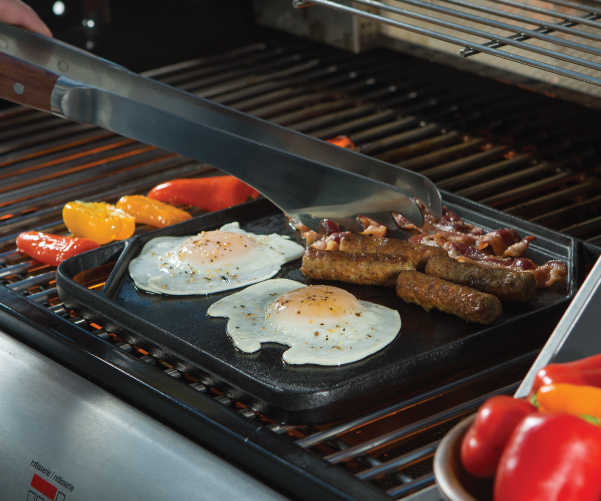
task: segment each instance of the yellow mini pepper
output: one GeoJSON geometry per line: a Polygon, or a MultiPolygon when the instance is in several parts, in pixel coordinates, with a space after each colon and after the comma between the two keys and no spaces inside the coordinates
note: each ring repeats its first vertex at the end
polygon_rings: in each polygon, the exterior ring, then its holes
{"type": "Polygon", "coordinates": [[[103,202],[94,202],[72,201],[64,205],[63,212],[63,219],[67,228],[74,236],[92,239],[101,245],[115,240],[121,240],[126,239],[133,235],[135,228],[135,218],[111,204],[103,202]]]}

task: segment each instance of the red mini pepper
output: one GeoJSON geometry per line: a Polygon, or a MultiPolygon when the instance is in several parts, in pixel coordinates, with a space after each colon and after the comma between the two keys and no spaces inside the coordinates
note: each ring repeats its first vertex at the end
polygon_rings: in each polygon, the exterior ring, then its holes
{"type": "Polygon", "coordinates": [[[598,354],[571,362],[548,364],[537,372],[532,388],[533,393],[537,391],[541,386],[557,383],[566,383],[577,384],[601,387],[601,354],[598,354]]]}
{"type": "Polygon", "coordinates": [[[473,423],[464,436],[460,450],[460,456],[462,464],[469,473],[478,478],[489,478],[493,477],[503,450],[508,440],[518,423],[527,415],[536,411],[535,407],[526,400],[516,399],[507,395],[499,395],[490,398],[480,407],[473,423]]]}
{"type": "Polygon", "coordinates": [[[536,413],[524,417],[510,438],[502,455],[498,466],[494,484],[494,501],[599,501],[601,497],[601,477],[599,469],[601,462],[601,428],[589,423],[578,417],[566,414],[536,413]]]}
{"type": "Polygon", "coordinates": [[[149,198],[170,204],[195,206],[210,211],[220,210],[243,203],[258,196],[258,191],[233,176],[226,175],[200,178],[177,179],[163,183],[153,188],[148,194],[149,198]]]}
{"type": "Polygon", "coordinates": [[[86,251],[97,248],[101,245],[91,239],[63,236],[34,231],[30,231],[19,234],[16,240],[17,248],[21,253],[25,254],[42,263],[54,266],[58,266],[61,262],[68,258],[86,251]]]}

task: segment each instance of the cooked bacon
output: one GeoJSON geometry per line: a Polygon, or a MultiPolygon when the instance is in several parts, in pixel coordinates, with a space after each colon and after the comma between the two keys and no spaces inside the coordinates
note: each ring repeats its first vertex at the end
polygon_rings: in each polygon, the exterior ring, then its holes
{"type": "MultiPolygon", "coordinates": [[[[338,244],[341,236],[350,232],[341,230],[340,225],[332,220],[324,219],[322,223],[326,231],[325,235],[311,230],[306,226],[296,221],[289,219],[289,224],[294,228],[300,232],[302,237],[305,241],[305,245],[308,247],[310,246],[320,250],[338,250],[338,244]]],[[[386,227],[363,216],[358,216],[365,229],[361,234],[371,236],[375,238],[385,238],[387,229],[386,227]]]]}
{"type": "Polygon", "coordinates": [[[411,230],[416,230],[423,234],[431,235],[438,234],[453,234],[476,235],[484,234],[483,229],[465,222],[458,214],[444,206],[441,218],[435,218],[425,207],[421,202],[416,201],[423,213],[425,222],[423,228],[418,228],[401,215],[395,215],[395,219],[400,228],[411,230]]]}
{"type": "Polygon", "coordinates": [[[509,247],[518,243],[522,240],[516,230],[505,228],[507,229],[502,229],[494,230],[481,236],[478,240],[477,249],[482,250],[490,246],[492,249],[494,255],[499,256],[503,256],[505,252],[509,247]]]}
{"type": "MultiPolygon", "coordinates": [[[[493,266],[513,270],[528,271],[534,274],[539,288],[548,287],[555,283],[564,283],[568,273],[568,268],[565,262],[553,260],[538,266],[523,256],[529,246],[536,238],[530,235],[521,237],[515,229],[507,228],[494,230],[487,233],[481,228],[466,222],[457,214],[445,206],[441,218],[436,218],[418,201],[424,215],[424,227],[418,228],[402,216],[395,214],[395,219],[399,227],[417,233],[408,239],[413,243],[444,248],[449,256],[459,261],[472,262],[487,266],[493,266]]],[[[301,230],[307,246],[311,246],[322,250],[338,250],[340,236],[349,232],[341,232],[339,226],[331,221],[324,221],[329,234],[325,236],[304,227],[306,231],[301,230]]],[[[360,217],[365,229],[363,233],[376,238],[386,238],[386,227],[365,217],[360,217]]]]}
{"type": "Polygon", "coordinates": [[[358,216],[365,229],[361,234],[371,236],[375,238],[384,238],[386,235],[387,228],[383,225],[363,216],[358,216]]]}
{"type": "Polygon", "coordinates": [[[554,283],[564,283],[566,278],[568,275],[568,268],[565,262],[557,260],[551,260],[531,271],[535,274],[538,287],[548,287],[554,283]]]}
{"type": "Polygon", "coordinates": [[[557,261],[550,261],[539,266],[523,256],[529,246],[530,242],[535,241],[535,237],[530,235],[522,237],[514,229],[506,228],[496,230],[486,233],[480,228],[464,222],[457,214],[445,207],[441,218],[437,219],[420,203],[426,223],[423,228],[417,228],[402,217],[397,217],[397,222],[402,227],[420,232],[410,238],[412,242],[443,247],[448,252],[449,256],[463,262],[476,262],[482,265],[499,267],[514,270],[528,271],[534,274],[539,288],[548,287],[555,283],[563,283],[568,274],[568,268],[565,262],[557,261]]]}
{"type": "Polygon", "coordinates": [[[534,241],[535,237],[531,236],[527,236],[518,242],[508,247],[503,254],[504,257],[518,257],[522,256],[528,247],[530,241],[534,241]]]}

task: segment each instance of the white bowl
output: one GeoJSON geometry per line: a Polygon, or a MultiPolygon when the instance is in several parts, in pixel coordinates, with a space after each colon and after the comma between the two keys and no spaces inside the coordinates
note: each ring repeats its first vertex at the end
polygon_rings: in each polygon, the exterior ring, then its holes
{"type": "Polygon", "coordinates": [[[434,461],[434,472],[437,483],[443,497],[448,501],[485,501],[492,500],[493,480],[489,479],[484,480],[475,477],[468,473],[462,465],[460,459],[460,448],[463,437],[475,418],[475,413],[455,425],[442,440],[435,454],[434,461]]]}

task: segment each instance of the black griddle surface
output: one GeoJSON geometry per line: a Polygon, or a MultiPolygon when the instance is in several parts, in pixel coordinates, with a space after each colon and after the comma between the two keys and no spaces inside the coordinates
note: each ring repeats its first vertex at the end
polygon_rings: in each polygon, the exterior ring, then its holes
{"type": "MultiPolygon", "coordinates": [[[[350,291],[360,299],[379,303],[399,310],[402,321],[401,331],[395,340],[383,350],[359,362],[335,367],[313,365],[293,366],[283,363],[281,356],[286,347],[274,343],[264,344],[259,352],[248,354],[237,351],[225,330],[227,319],[206,317],[206,309],[217,300],[236,291],[196,296],[165,296],[143,292],[136,288],[127,271],[129,261],[136,256],[147,241],[158,236],[192,235],[204,230],[211,230],[229,222],[238,221],[243,229],[258,234],[279,233],[296,238],[281,212],[265,200],[258,200],[238,207],[201,216],[177,225],[147,233],[124,242],[114,243],[72,258],[61,264],[57,273],[57,289],[64,304],[133,344],[167,359],[175,357],[192,376],[197,369],[214,376],[241,401],[277,420],[302,424],[327,422],[352,415],[384,401],[403,391],[409,391],[510,349],[529,343],[547,327],[552,330],[574,292],[573,279],[564,287],[540,291],[537,300],[529,305],[504,305],[503,317],[491,326],[471,324],[450,315],[435,311],[426,312],[417,306],[406,304],[396,297],[393,289],[338,283],[334,284],[350,291]],[[96,277],[106,274],[107,267],[111,271],[102,290],[92,290],[86,285],[96,277]]],[[[507,227],[515,228],[520,234],[537,236],[526,255],[539,264],[550,259],[560,259],[568,263],[571,277],[575,276],[575,242],[570,238],[446,193],[444,203],[469,222],[489,230],[507,227]]],[[[300,259],[284,266],[276,277],[309,283],[299,269],[300,259]]]]}

